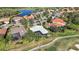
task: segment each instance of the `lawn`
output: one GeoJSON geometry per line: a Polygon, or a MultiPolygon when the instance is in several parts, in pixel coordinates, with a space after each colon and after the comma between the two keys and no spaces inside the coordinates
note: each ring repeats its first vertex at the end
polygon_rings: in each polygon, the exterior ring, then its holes
{"type": "Polygon", "coordinates": [[[79,32],[78,31],[66,29],[64,32],[50,32],[50,36],[51,35],[54,37],[59,37],[62,36],[60,37],[64,36],[75,35],[79,34],[79,32]]]}
{"type": "Polygon", "coordinates": [[[77,43],[79,43],[79,37],[75,37],[73,38],[69,38],[61,39],[57,41],[50,47],[44,50],[49,51],[66,51],[70,49],[70,48],[74,48],[74,45],[77,43]]]}

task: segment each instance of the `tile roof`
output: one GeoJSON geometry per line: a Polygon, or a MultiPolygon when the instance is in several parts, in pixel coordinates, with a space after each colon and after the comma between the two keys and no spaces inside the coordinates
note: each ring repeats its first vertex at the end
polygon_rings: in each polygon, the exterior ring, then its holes
{"type": "Polygon", "coordinates": [[[0,35],[5,35],[7,31],[7,29],[0,29],[0,35]]]}
{"type": "Polygon", "coordinates": [[[56,18],[51,20],[53,22],[57,22],[64,23],[64,20],[59,18],[56,18]]]}
{"type": "Polygon", "coordinates": [[[28,16],[24,16],[25,19],[34,19],[34,16],[32,15],[28,16]]]}
{"type": "Polygon", "coordinates": [[[54,23],[52,24],[59,27],[60,26],[65,26],[66,24],[63,19],[57,18],[50,20],[54,23]]]}

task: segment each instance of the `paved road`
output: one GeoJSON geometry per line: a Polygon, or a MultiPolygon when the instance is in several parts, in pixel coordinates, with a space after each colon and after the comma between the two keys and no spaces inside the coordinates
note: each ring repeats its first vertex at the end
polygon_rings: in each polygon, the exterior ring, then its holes
{"type": "Polygon", "coordinates": [[[70,35],[72,36],[67,36],[59,37],[55,39],[49,43],[44,45],[38,46],[28,51],[34,51],[42,48],[47,47],[55,43],[57,40],[65,38],[75,37],[79,36],[79,35],[70,35]]]}

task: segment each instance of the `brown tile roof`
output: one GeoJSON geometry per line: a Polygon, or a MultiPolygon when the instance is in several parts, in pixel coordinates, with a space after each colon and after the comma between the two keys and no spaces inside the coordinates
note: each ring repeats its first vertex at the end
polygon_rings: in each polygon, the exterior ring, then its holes
{"type": "Polygon", "coordinates": [[[7,31],[7,29],[0,29],[0,35],[5,35],[7,31]]]}
{"type": "Polygon", "coordinates": [[[34,19],[34,16],[32,15],[28,16],[24,16],[25,19],[34,19]]]}
{"type": "Polygon", "coordinates": [[[58,27],[61,26],[65,26],[66,24],[63,19],[57,18],[50,20],[54,23],[52,24],[58,27]]]}

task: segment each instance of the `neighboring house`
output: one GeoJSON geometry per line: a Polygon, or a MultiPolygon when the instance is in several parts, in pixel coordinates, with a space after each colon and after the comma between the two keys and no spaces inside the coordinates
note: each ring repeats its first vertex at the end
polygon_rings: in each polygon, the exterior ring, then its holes
{"type": "Polygon", "coordinates": [[[44,25],[44,23],[47,23],[47,19],[46,18],[42,18],[44,19],[33,20],[33,23],[34,27],[36,25],[44,25]]]}
{"type": "Polygon", "coordinates": [[[52,19],[59,17],[62,15],[60,12],[54,12],[52,15],[52,19]]]}
{"type": "Polygon", "coordinates": [[[52,31],[58,31],[59,27],[61,29],[59,30],[64,30],[64,27],[66,24],[63,19],[57,18],[51,20],[52,23],[49,23],[49,26],[52,31]]]}
{"type": "Polygon", "coordinates": [[[24,19],[28,22],[28,26],[32,26],[33,25],[34,17],[35,16],[31,15],[29,16],[24,16],[24,19]]]}
{"type": "Polygon", "coordinates": [[[51,20],[52,23],[49,24],[49,26],[54,26],[59,27],[67,25],[66,24],[63,19],[57,18],[51,20]]]}
{"type": "Polygon", "coordinates": [[[22,26],[18,27],[14,27],[11,29],[11,33],[13,37],[14,40],[20,39],[20,38],[24,36],[26,32],[25,28],[22,26]],[[15,39],[15,38],[16,38],[17,39],[15,39]]]}
{"type": "Polygon", "coordinates": [[[30,28],[30,30],[41,35],[45,35],[49,33],[48,32],[43,26],[34,26],[30,28]]]}
{"type": "Polygon", "coordinates": [[[1,36],[5,37],[7,32],[7,29],[0,29],[0,36],[1,36]]]}
{"type": "Polygon", "coordinates": [[[0,21],[1,22],[5,24],[9,24],[9,22],[10,18],[1,18],[0,21]]]}
{"type": "Polygon", "coordinates": [[[24,16],[25,19],[30,19],[28,20],[34,19],[34,16],[32,15],[28,15],[30,16],[24,16]]]}
{"type": "Polygon", "coordinates": [[[0,24],[0,28],[4,28],[7,29],[12,26],[14,25],[12,24],[2,24],[1,26],[0,24]]]}
{"type": "Polygon", "coordinates": [[[56,14],[55,12],[55,17],[60,17],[61,15],[60,11],[59,13],[58,11],[56,14]]]}
{"type": "Polygon", "coordinates": [[[40,25],[41,25],[41,22],[38,20],[34,20],[33,22],[33,26],[40,25]]]}
{"type": "Polygon", "coordinates": [[[12,23],[17,24],[15,23],[20,23],[23,18],[18,16],[12,18],[12,23]]]}
{"type": "Polygon", "coordinates": [[[48,19],[46,19],[48,18],[44,16],[44,18],[43,16],[40,20],[39,18],[41,25],[44,25],[44,22],[46,24],[48,19]]]}
{"type": "Polygon", "coordinates": [[[7,28],[5,29],[9,28],[9,24],[4,24],[0,26],[0,28],[7,28]]]}
{"type": "Polygon", "coordinates": [[[34,16],[32,15],[33,11],[31,10],[19,10],[16,12],[19,12],[18,16],[23,17],[26,19],[30,19],[28,21],[28,26],[32,25],[31,22],[33,22],[34,16]]]}

